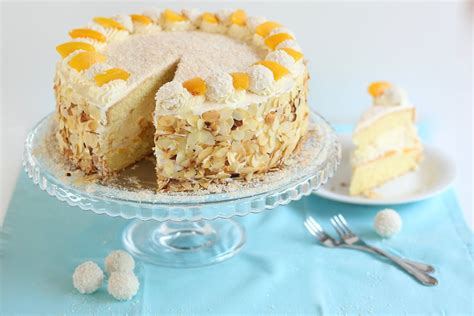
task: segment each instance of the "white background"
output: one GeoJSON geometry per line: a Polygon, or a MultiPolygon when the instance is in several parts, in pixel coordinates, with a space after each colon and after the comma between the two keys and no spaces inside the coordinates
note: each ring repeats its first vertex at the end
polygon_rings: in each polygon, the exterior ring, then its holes
{"type": "MultiPolygon", "coordinates": [[[[353,124],[360,114],[371,103],[365,87],[372,81],[382,79],[391,81],[406,89],[418,110],[419,121],[430,126],[433,133],[432,142],[452,156],[458,167],[458,177],[455,187],[469,224],[473,227],[472,203],[473,83],[473,5],[467,2],[424,2],[286,2],[267,2],[263,3],[241,2],[238,6],[245,9],[249,14],[265,16],[283,23],[295,32],[306,56],[310,61],[310,104],[333,123],[353,124]]],[[[55,50],[56,45],[67,40],[67,31],[74,27],[84,26],[94,16],[139,12],[158,3],[129,3],[89,2],[5,3],[1,7],[1,95],[1,172],[0,223],[6,209],[20,169],[23,144],[27,131],[40,119],[54,109],[52,82],[55,63],[59,57],[55,50]]],[[[158,6],[171,8],[194,7],[210,10],[237,6],[218,3],[165,3],[158,6]]]]}

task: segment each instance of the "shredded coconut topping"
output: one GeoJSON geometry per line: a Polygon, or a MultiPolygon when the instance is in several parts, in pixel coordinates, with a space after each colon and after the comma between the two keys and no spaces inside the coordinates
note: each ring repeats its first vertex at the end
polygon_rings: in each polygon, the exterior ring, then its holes
{"type": "Polygon", "coordinates": [[[249,76],[249,89],[253,92],[260,95],[264,95],[269,94],[273,91],[274,87],[274,79],[272,71],[266,67],[262,65],[254,65],[250,67],[248,72],[249,76]]]}
{"type": "Polygon", "coordinates": [[[234,92],[233,81],[231,75],[225,72],[216,72],[208,77],[206,81],[207,85],[207,89],[206,96],[209,100],[217,102],[222,102],[226,101],[231,97],[234,92]]]}

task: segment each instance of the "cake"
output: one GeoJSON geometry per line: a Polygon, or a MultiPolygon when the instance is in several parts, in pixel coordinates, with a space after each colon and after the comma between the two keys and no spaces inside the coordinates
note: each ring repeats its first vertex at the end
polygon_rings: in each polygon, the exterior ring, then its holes
{"type": "Polygon", "coordinates": [[[57,63],[54,88],[56,97],[57,138],[61,152],[73,165],[86,173],[106,177],[129,166],[153,153],[156,158],[157,189],[191,190],[231,178],[249,180],[256,174],[278,168],[298,149],[307,129],[309,113],[307,99],[308,72],[301,50],[292,32],[279,23],[260,17],[250,17],[242,10],[222,10],[214,13],[191,10],[177,11],[152,9],[139,14],[96,17],[86,26],[69,31],[70,40],[56,47],[62,59],[57,63]]]}
{"type": "Polygon", "coordinates": [[[374,82],[369,86],[368,90],[373,99],[373,104],[361,117],[354,130],[352,139],[355,147],[351,157],[352,168],[353,172],[349,190],[351,195],[363,195],[370,197],[374,195],[374,189],[391,180],[417,168],[422,158],[423,150],[415,124],[415,109],[408,99],[405,91],[387,82],[374,82]]]}

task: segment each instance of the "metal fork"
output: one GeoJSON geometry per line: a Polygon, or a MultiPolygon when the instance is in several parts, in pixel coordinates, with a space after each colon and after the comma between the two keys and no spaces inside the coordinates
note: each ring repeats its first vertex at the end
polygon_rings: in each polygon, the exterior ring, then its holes
{"type": "Polygon", "coordinates": [[[438,284],[437,279],[431,276],[425,272],[421,271],[406,263],[405,261],[398,257],[390,254],[380,249],[367,244],[350,230],[346,221],[342,215],[338,213],[338,215],[332,217],[331,222],[335,229],[338,234],[345,243],[349,245],[353,245],[362,247],[361,249],[366,249],[376,253],[390,260],[412,276],[424,285],[433,286],[438,284]]]}
{"type": "MultiPolygon", "coordinates": [[[[369,248],[365,248],[357,245],[349,244],[333,238],[326,233],[319,224],[315,221],[313,217],[309,216],[305,220],[304,224],[308,231],[324,245],[331,248],[338,247],[367,251],[373,254],[378,254],[369,248]]],[[[408,264],[412,266],[417,269],[427,273],[434,272],[434,268],[430,265],[427,264],[409,260],[404,258],[400,258],[408,264]]]]}

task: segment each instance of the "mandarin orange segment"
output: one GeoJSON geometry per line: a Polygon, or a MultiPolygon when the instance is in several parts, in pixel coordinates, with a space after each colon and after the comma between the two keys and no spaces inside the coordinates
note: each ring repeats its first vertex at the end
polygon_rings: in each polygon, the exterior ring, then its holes
{"type": "Polygon", "coordinates": [[[235,72],[230,74],[232,77],[233,81],[233,85],[236,90],[244,90],[248,89],[249,85],[249,76],[247,73],[241,72],[235,72]]]}
{"type": "Polygon", "coordinates": [[[267,21],[257,26],[255,30],[256,34],[257,34],[263,37],[267,37],[272,30],[278,27],[279,27],[283,26],[279,23],[270,21],[267,21]]]}
{"type": "Polygon", "coordinates": [[[186,81],[182,84],[184,88],[188,90],[192,95],[196,96],[205,94],[207,90],[207,86],[205,81],[201,78],[200,77],[196,77],[186,81]]]}
{"type": "Polygon", "coordinates": [[[78,71],[86,70],[86,69],[90,68],[93,64],[100,63],[104,62],[106,60],[106,56],[94,51],[84,51],[86,52],[81,52],[71,58],[69,62],[69,66],[78,71]]]}
{"type": "Polygon", "coordinates": [[[245,26],[246,24],[247,16],[245,11],[240,9],[233,12],[230,17],[230,21],[233,25],[234,24],[241,26],[245,26]]]}
{"type": "Polygon", "coordinates": [[[273,50],[275,49],[277,45],[286,40],[288,40],[295,39],[290,34],[286,33],[280,33],[278,34],[277,34],[267,37],[264,42],[266,46],[273,50]]]}
{"type": "Polygon", "coordinates": [[[182,22],[187,20],[188,19],[184,16],[172,10],[168,9],[167,9],[163,11],[162,15],[166,22],[182,22]]]}
{"type": "Polygon", "coordinates": [[[152,22],[152,20],[148,17],[144,15],[135,14],[131,14],[130,16],[133,22],[140,23],[146,25],[151,24],[152,22]]]}
{"type": "Polygon", "coordinates": [[[123,80],[127,80],[131,74],[126,71],[122,69],[118,68],[113,68],[105,71],[95,76],[94,79],[97,85],[100,87],[107,83],[111,81],[120,79],[123,80]]]}
{"type": "Polygon", "coordinates": [[[94,39],[100,42],[104,42],[107,40],[106,39],[105,35],[97,31],[90,29],[85,28],[81,28],[79,29],[74,29],[69,32],[70,37],[73,38],[89,38],[94,39]]]}
{"type": "Polygon", "coordinates": [[[208,22],[206,23],[216,24],[218,23],[218,19],[217,18],[213,13],[206,12],[204,13],[203,13],[201,17],[203,21],[208,22]]]}
{"type": "Polygon", "coordinates": [[[272,71],[274,78],[274,80],[278,80],[282,78],[284,76],[288,74],[289,74],[289,70],[276,62],[265,60],[264,61],[260,61],[256,63],[264,66],[272,71]]]}
{"type": "Polygon", "coordinates": [[[120,30],[126,30],[125,26],[118,22],[113,19],[104,17],[96,17],[92,20],[96,23],[106,28],[114,28],[120,30]]]}
{"type": "Polygon", "coordinates": [[[369,85],[368,90],[369,94],[375,97],[382,95],[384,92],[386,90],[392,86],[389,82],[383,81],[377,81],[379,82],[374,82],[369,85]]]}
{"type": "Polygon", "coordinates": [[[291,48],[282,48],[279,50],[283,50],[284,51],[292,57],[295,61],[295,62],[299,60],[304,56],[303,53],[302,53],[291,48]]]}
{"type": "Polygon", "coordinates": [[[57,46],[56,49],[63,59],[73,52],[80,49],[80,50],[91,51],[95,51],[95,50],[94,46],[88,43],[82,42],[67,42],[57,46]]]}

